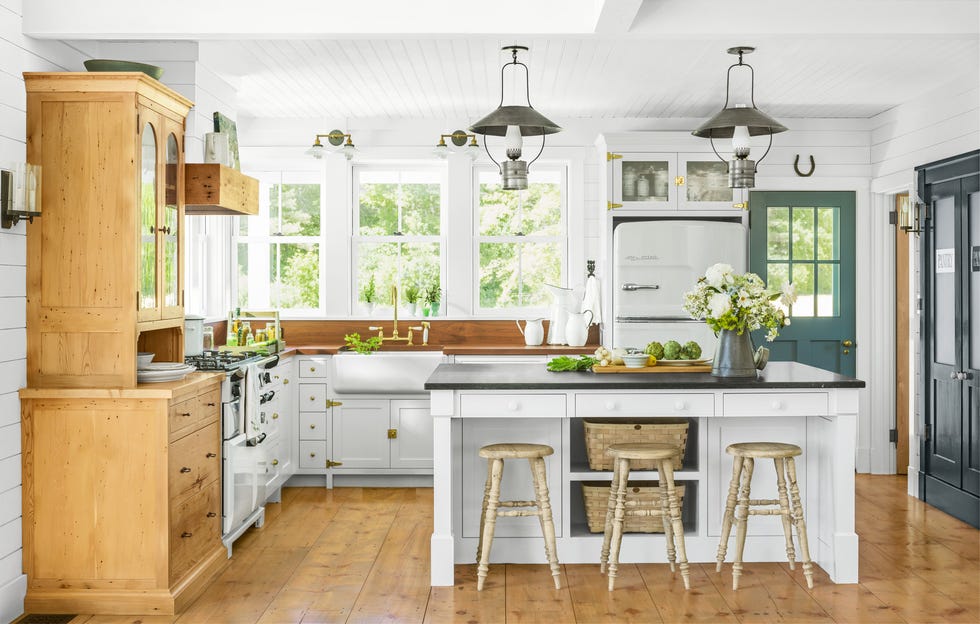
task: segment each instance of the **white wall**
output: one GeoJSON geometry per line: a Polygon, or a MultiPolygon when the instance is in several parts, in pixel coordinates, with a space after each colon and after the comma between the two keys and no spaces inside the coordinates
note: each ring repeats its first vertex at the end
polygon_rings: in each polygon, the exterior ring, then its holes
{"type": "MultiPolygon", "coordinates": [[[[914,198],[914,167],[980,149],[980,76],[975,68],[963,78],[871,118],[872,191],[876,194],[876,203],[880,208],[875,232],[876,242],[883,257],[894,257],[891,226],[883,221],[883,213],[894,209],[894,194],[909,191],[914,198]]],[[[909,483],[910,494],[916,492],[919,457],[919,439],[915,424],[919,419],[917,390],[922,387],[919,345],[919,318],[917,312],[910,317],[910,325],[906,330],[909,337],[911,362],[896,362],[884,372],[893,378],[895,366],[904,366],[914,371],[911,386],[914,390],[910,398],[909,483]]],[[[907,240],[910,247],[910,310],[916,311],[919,292],[919,239],[910,235],[907,240]]],[[[875,283],[883,287],[877,301],[894,301],[894,266],[883,262],[874,276],[875,283]]],[[[894,325],[880,327],[883,340],[894,333],[894,325]]],[[[875,472],[888,472],[888,466],[877,466],[875,472]]],[[[888,416],[894,413],[893,397],[882,397],[893,401],[888,416]]],[[[894,340],[886,350],[894,353],[894,340]]]]}
{"type": "MultiPolygon", "coordinates": [[[[16,390],[26,385],[25,280],[25,230],[29,225],[22,222],[11,229],[0,229],[0,345],[4,345],[0,352],[0,621],[9,622],[22,613],[27,579],[22,573],[21,477],[20,405],[16,390]]],[[[90,56],[83,51],[83,46],[54,41],[37,41],[22,36],[22,0],[0,0],[0,166],[25,160],[26,97],[21,73],[25,71],[58,71],[81,68],[81,60],[90,56]]]]}

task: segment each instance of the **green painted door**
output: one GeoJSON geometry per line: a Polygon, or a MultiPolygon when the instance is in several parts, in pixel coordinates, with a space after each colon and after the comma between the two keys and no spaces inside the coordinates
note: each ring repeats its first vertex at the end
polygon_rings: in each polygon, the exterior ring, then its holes
{"type": "Polygon", "coordinates": [[[791,326],[783,328],[775,343],[765,343],[764,331],[753,334],[755,345],[766,344],[771,349],[770,359],[776,361],[795,361],[851,376],[855,375],[855,199],[854,192],[750,192],[750,270],[759,275],[773,288],[788,282],[795,286],[798,298],[789,311],[791,326]]]}

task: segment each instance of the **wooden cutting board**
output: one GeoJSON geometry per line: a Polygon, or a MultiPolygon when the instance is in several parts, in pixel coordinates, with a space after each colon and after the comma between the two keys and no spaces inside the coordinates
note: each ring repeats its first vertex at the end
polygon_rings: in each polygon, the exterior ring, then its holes
{"type": "Polygon", "coordinates": [[[711,372],[712,368],[712,364],[690,365],[672,365],[656,364],[658,365],[639,368],[629,368],[624,365],[620,365],[594,366],[592,370],[596,373],[698,373],[711,372]]]}

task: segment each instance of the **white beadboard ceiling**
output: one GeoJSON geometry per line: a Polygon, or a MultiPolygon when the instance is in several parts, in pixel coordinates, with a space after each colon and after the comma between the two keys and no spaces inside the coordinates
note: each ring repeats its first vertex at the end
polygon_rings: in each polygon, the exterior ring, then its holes
{"type": "Polygon", "coordinates": [[[724,103],[725,69],[735,59],[724,52],[733,45],[753,45],[758,50],[746,59],[756,70],[756,104],[775,117],[870,117],[958,79],[975,86],[980,72],[980,0],[496,0],[357,0],[353,2],[238,0],[234,3],[169,0],[161,13],[157,0],[24,0],[24,33],[35,37],[111,41],[198,41],[201,63],[238,87],[238,115],[259,118],[309,118],[476,119],[490,111],[500,98],[499,71],[506,58],[501,45],[524,44],[531,50],[521,57],[530,67],[531,104],[551,118],[698,118],[712,115],[724,103]]]}

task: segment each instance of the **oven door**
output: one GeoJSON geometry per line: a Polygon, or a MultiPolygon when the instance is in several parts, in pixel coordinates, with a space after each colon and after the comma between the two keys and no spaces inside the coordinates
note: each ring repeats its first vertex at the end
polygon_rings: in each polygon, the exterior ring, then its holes
{"type": "Polygon", "coordinates": [[[223,504],[222,509],[223,521],[222,534],[227,535],[242,525],[252,512],[259,508],[265,499],[265,477],[260,455],[254,447],[247,446],[245,434],[241,434],[223,442],[223,504]]]}

